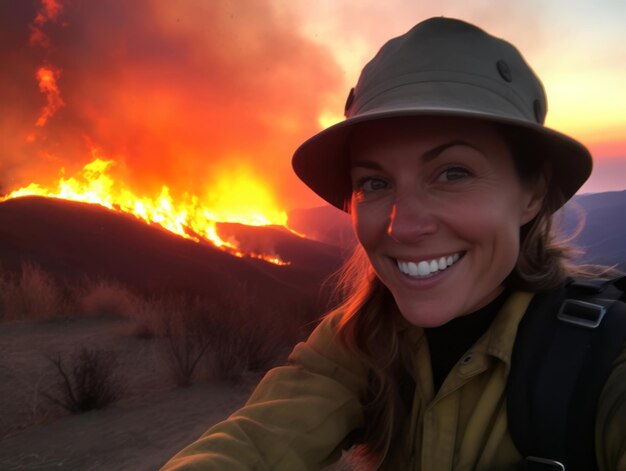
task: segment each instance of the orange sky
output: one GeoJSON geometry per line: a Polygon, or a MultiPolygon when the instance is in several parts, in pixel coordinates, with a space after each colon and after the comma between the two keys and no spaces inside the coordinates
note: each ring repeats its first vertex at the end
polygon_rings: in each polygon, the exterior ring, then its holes
{"type": "Polygon", "coordinates": [[[158,0],[109,0],[105,2],[82,0],[21,1],[0,3],[0,189],[2,193],[31,182],[55,179],[61,166],[70,174],[91,160],[90,147],[118,161],[117,172],[139,191],[153,192],[164,183],[171,186],[173,195],[187,191],[205,197],[229,179],[241,174],[256,176],[272,188],[284,210],[322,203],[291,174],[290,158],[297,145],[324,125],[340,117],[347,92],[356,81],[360,68],[386,40],[404,32],[421,19],[440,14],[464,18],[516,44],[544,81],[549,97],[548,125],[571,134],[588,144],[596,156],[596,171],[583,192],[626,188],[626,54],[620,18],[626,19],[622,2],[595,2],[594,11],[586,11],[585,2],[550,2],[550,9],[537,0],[522,2],[475,1],[470,9],[460,0],[434,2],[353,0],[320,0],[313,10],[305,0],[190,0],[165,2],[158,0]]]}
{"type": "MultiPolygon", "coordinates": [[[[429,1],[389,0],[385,2],[370,0],[317,0],[315,9],[309,8],[306,2],[292,2],[304,35],[318,43],[325,44],[336,58],[345,78],[346,90],[355,83],[362,67],[386,40],[404,32],[421,20],[433,16],[457,17],[474,23],[491,33],[510,41],[520,49],[529,63],[542,79],[548,95],[549,108],[546,125],[571,135],[587,145],[594,156],[594,171],[591,178],[581,189],[581,193],[626,189],[626,45],[626,2],[614,0],[600,0],[592,2],[585,0],[526,0],[522,2],[509,0],[478,0],[470,2],[462,0],[433,0],[429,1]]],[[[340,112],[324,110],[326,118],[341,119],[340,112]]],[[[341,110],[345,93],[335,101],[334,108],[341,110]]]]}

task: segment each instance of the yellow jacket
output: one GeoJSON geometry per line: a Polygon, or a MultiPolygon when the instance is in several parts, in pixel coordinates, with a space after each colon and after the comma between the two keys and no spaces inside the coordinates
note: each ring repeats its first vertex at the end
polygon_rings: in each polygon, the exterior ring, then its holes
{"type": "MultiPolygon", "coordinates": [[[[260,383],[245,406],[225,421],[214,426],[195,442],[181,451],[164,466],[163,470],[286,470],[318,470],[337,459],[345,436],[363,425],[361,402],[365,390],[367,373],[363,363],[339,342],[335,335],[338,316],[326,318],[305,342],[294,347],[288,365],[271,370],[260,383]]],[[[401,321],[398,325],[403,359],[416,384],[412,409],[396,442],[390,445],[381,470],[441,471],[498,470],[512,469],[522,459],[512,442],[507,427],[505,389],[517,327],[533,295],[519,292],[511,295],[487,331],[452,369],[438,392],[434,393],[428,345],[422,329],[401,321]]],[[[596,448],[600,471],[626,470],[626,350],[617,359],[600,398],[596,424],[596,448]]]]}

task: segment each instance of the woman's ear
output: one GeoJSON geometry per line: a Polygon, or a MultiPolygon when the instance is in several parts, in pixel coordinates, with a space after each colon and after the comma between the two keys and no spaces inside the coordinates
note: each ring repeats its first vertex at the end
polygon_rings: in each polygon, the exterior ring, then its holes
{"type": "Polygon", "coordinates": [[[550,169],[544,167],[544,171],[531,183],[525,185],[525,191],[521,219],[521,226],[529,222],[535,218],[543,206],[547,193],[550,169]]]}

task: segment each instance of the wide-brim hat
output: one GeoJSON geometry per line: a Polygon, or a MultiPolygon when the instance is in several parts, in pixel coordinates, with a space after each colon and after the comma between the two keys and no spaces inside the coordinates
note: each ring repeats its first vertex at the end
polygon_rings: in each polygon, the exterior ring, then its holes
{"type": "Polygon", "coordinates": [[[555,185],[566,201],[575,193],[590,175],[592,167],[591,155],[585,146],[571,137],[544,126],[548,100],[541,82],[516,48],[506,41],[490,35],[474,25],[458,20],[438,17],[421,22],[405,34],[387,42],[362,71],[356,87],[350,90],[345,109],[346,119],[320,132],[303,143],[295,152],[292,163],[297,176],[322,198],[343,210],[351,193],[348,162],[349,134],[360,124],[388,118],[442,116],[478,119],[513,128],[524,144],[524,152],[532,152],[532,157],[548,161],[551,165],[550,185],[555,185]]]}

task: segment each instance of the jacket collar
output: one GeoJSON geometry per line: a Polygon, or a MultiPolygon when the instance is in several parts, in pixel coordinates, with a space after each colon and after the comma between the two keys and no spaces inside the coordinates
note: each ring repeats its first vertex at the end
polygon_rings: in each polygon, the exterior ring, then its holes
{"type": "MultiPolygon", "coordinates": [[[[511,294],[502,307],[487,331],[470,349],[468,353],[475,354],[486,354],[496,358],[505,363],[507,375],[510,368],[512,352],[518,326],[534,295],[528,292],[516,291],[511,294]]],[[[402,340],[410,345],[411,350],[415,351],[426,340],[423,328],[412,325],[397,311],[394,320],[398,334],[402,340]]]]}
{"type": "Polygon", "coordinates": [[[533,293],[519,291],[511,294],[503,306],[484,336],[476,343],[475,347],[481,349],[488,354],[499,359],[506,364],[506,373],[508,374],[510,367],[512,354],[518,326],[528,307],[534,295],[533,293]]]}

